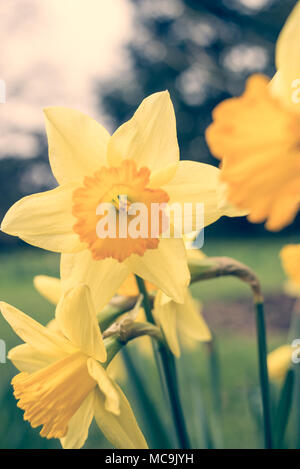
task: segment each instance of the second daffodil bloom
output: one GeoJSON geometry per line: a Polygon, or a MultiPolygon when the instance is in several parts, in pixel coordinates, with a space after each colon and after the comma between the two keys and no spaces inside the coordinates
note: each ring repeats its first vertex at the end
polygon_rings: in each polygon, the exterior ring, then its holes
{"type": "Polygon", "coordinates": [[[97,311],[105,305],[130,273],[134,273],[157,286],[175,301],[183,302],[186,287],[190,280],[183,239],[162,237],[162,217],[154,237],[150,231],[153,222],[149,219],[148,236],[135,238],[129,234],[129,230],[116,229],[115,237],[100,238],[97,229],[103,220],[103,213],[98,209],[108,203],[116,209],[116,227],[125,213],[129,214],[133,204],[143,204],[147,209],[154,204],[179,204],[190,203],[194,207],[189,217],[191,230],[195,229],[196,215],[195,204],[204,203],[204,226],[212,223],[223,215],[235,216],[240,215],[220,200],[219,169],[209,165],[190,161],[179,161],[175,114],[168,92],[160,92],[150,96],[143,101],[131,119],[110,135],[100,124],[81,112],[61,107],[52,107],[45,109],[46,127],[48,139],[50,164],[54,175],[60,185],[55,189],[23,198],[11,207],[2,222],[1,229],[9,234],[18,236],[30,244],[49,250],[62,253],[61,277],[64,291],[82,282],[90,285],[97,311]]]}
{"type": "Polygon", "coordinates": [[[200,304],[194,300],[188,288],[186,291],[184,302],[182,305],[175,302],[160,291],[157,294],[155,300],[153,313],[156,323],[159,324],[163,332],[168,345],[175,356],[180,357],[180,347],[178,335],[179,333],[183,340],[186,339],[192,339],[196,341],[207,342],[211,341],[211,333],[200,311],[200,304]]]}
{"type": "Polygon", "coordinates": [[[241,97],[229,99],[218,105],[213,112],[213,122],[207,130],[206,138],[213,155],[221,160],[221,178],[227,185],[227,199],[237,207],[249,212],[248,218],[252,222],[260,223],[266,220],[266,226],[269,230],[278,231],[292,222],[299,208],[300,196],[300,66],[299,53],[300,31],[300,5],[299,2],[285,24],[276,46],[276,58],[277,72],[272,81],[261,75],[254,75],[248,79],[245,92],[241,97]]]}
{"type": "MultiPolygon", "coordinates": [[[[169,347],[176,356],[180,356],[179,334],[185,347],[191,349],[195,345],[195,341],[206,342],[211,341],[211,333],[201,313],[201,304],[193,298],[188,288],[185,293],[184,302],[181,304],[175,302],[160,291],[156,293],[153,312],[156,323],[161,327],[169,347]]],[[[34,285],[38,292],[54,304],[57,304],[61,294],[61,281],[57,278],[40,275],[34,278],[34,285]]],[[[139,292],[134,275],[129,275],[118,291],[118,294],[126,296],[137,296],[139,292]]],[[[136,344],[140,351],[148,356],[151,352],[149,337],[139,338],[136,344]]],[[[190,260],[195,258],[199,260],[203,258],[203,254],[196,250],[187,251],[188,259],[190,260]]],[[[145,321],[146,319],[142,307],[136,321],[145,321]]],[[[147,289],[152,292],[157,289],[152,285],[147,283],[147,289]]],[[[120,362],[119,355],[112,362],[120,362]]],[[[108,367],[109,373],[113,367],[113,363],[108,367]]],[[[101,319],[101,313],[97,316],[101,319]]]]}
{"type": "Polygon", "coordinates": [[[5,303],[0,304],[2,315],[25,343],[12,349],[8,356],[21,373],[14,377],[12,381],[15,396],[18,401],[18,406],[25,411],[24,419],[29,421],[32,427],[42,426],[41,436],[49,438],[59,438],[64,448],[81,448],[86,441],[90,425],[94,417],[99,427],[107,438],[115,447],[124,449],[147,448],[145,440],[138,426],[128,401],[117,384],[110,379],[105,369],[107,354],[98,324],[89,289],[83,284],[69,291],[61,300],[57,306],[55,327],[44,327],[17,309],[5,303]]]}

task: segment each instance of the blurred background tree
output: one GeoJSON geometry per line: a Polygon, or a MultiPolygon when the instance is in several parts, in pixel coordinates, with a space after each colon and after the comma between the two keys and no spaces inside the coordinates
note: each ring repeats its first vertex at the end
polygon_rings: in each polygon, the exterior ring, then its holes
{"type": "MultiPolygon", "coordinates": [[[[168,89],[175,107],[179,141],[182,159],[195,160],[217,165],[218,161],[211,156],[205,142],[204,133],[211,120],[211,112],[220,101],[243,92],[246,77],[254,73],[264,73],[271,77],[274,73],[274,46],[279,33],[296,0],[138,0],[130,0],[134,10],[135,39],[127,45],[128,62],[122,75],[98,84],[99,105],[105,110],[116,128],[130,117],[143,98],[154,92],[168,89]]],[[[12,203],[25,195],[53,187],[55,183],[48,165],[45,135],[36,135],[40,150],[38,156],[32,159],[5,158],[1,160],[0,185],[0,219],[12,203]]],[[[251,225],[244,219],[224,219],[206,230],[210,236],[268,236],[262,225],[251,225]]],[[[0,234],[0,243],[17,243],[14,238],[0,234]]],[[[288,234],[300,228],[299,216],[294,225],[285,230],[288,234]]]]}
{"type": "MultiPolygon", "coordinates": [[[[164,89],[168,89],[175,107],[179,142],[182,159],[194,160],[217,165],[218,161],[212,157],[205,142],[204,133],[211,120],[211,111],[221,100],[243,93],[245,81],[250,74],[263,73],[271,77],[275,73],[274,48],[279,32],[297,0],[139,0],[132,2],[135,8],[137,30],[135,42],[128,45],[128,53],[130,64],[129,74],[117,78],[114,83],[102,83],[100,87],[100,98],[105,109],[113,119],[116,127],[128,119],[145,96],[164,89]]],[[[242,236],[268,235],[263,226],[253,225],[243,219],[224,219],[206,230],[209,235],[220,236],[242,236]]],[[[293,226],[284,231],[289,232],[299,229],[300,218],[293,226]]]]}

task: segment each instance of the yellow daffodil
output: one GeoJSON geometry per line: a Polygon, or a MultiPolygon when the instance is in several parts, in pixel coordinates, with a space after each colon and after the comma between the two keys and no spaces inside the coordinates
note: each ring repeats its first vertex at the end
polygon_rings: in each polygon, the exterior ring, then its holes
{"type": "Polygon", "coordinates": [[[138,426],[128,401],[117,384],[110,379],[103,364],[107,361],[107,353],[96,318],[96,314],[88,287],[84,285],[80,285],[70,291],[59,301],[56,312],[55,327],[44,327],[17,309],[5,303],[0,304],[2,315],[25,343],[9,351],[9,357],[21,373],[14,377],[12,381],[15,396],[18,401],[18,406],[25,411],[24,419],[29,421],[32,427],[42,426],[41,436],[49,438],[60,438],[63,448],[80,448],[85,443],[93,416],[106,438],[117,448],[147,448],[146,442],[138,426]]]}
{"type": "Polygon", "coordinates": [[[291,244],[287,245],[281,250],[280,255],[283,267],[288,278],[288,282],[286,284],[286,291],[290,294],[299,298],[300,294],[300,244],[291,244]]]}
{"type": "MultiPolygon", "coordinates": [[[[34,285],[37,291],[50,302],[55,305],[59,302],[62,292],[61,283],[60,279],[53,277],[42,275],[38,275],[34,277],[34,285]]],[[[121,354],[117,354],[112,360],[107,367],[108,374],[112,379],[116,379],[121,382],[126,380],[126,369],[121,354]]],[[[129,296],[137,296],[139,292],[137,286],[134,276],[130,274],[118,291],[118,295],[129,296]]],[[[152,352],[151,339],[145,336],[140,338],[134,346],[138,348],[139,353],[144,355],[151,356],[152,352]]],[[[143,322],[146,320],[143,308],[140,308],[136,321],[143,322]]],[[[57,324],[55,318],[47,326],[57,331],[57,324]]],[[[147,287],[150,291],[155,288],[147,282],[147,287]]]]}
{"type": "Polygon", "coordinates": [[[288,370],[291,366],[292,362],[292,358],[293,348],[289,345],[285,345],[280,347],[268,354],[267,364],[268,362],[268,370],[270,379],[275,380],[283,380],[288,370]]]}
{"type": "Polygon", "coordinates": [[[281,261],[286,274],[288,278],[287,288],[290,293],[294,293],[296,297],[300,295],[300,244],[289,244],[283,248],[280,253],[281,261]]]}
{"type": "MultiPolygon", "coordinates": [[[[182,302],[190,278],[182,238],[160,238],[161,229],[156,237],[134,239],[125,232],[125,240],[119,231],[114,239],[107,238],[103,239],[97,236],[97,227],[102,218],[96,212],[100,203],[108,203],[116,207],[118,220],[126,207],[120,197],[126,196],[129,206],[134,202],[142,203],[147,207],[153,203],[178,203],[182,208],[184,203],[204,203],[204,226],[213,223],[222,215],[235,216],[240,214],[220,200],[219,170],[210,165],[189,161],[179,161],[179,150],[177,140],[175,114],[168,92],[154,93],[143,101],[132,118],[118,129],[112,136],[97,122],[80,112],[60,107],[45,108],[46,127],[49,145],[50,165],[60,186],[53,190],[25,197],[12,206],[2,222],[1,229],[9,234],[18,236],[30,244],[49,250],[62,253],[61,275],[63,292],[80,283],[86,283],[90,286],[97,310],[105,305],[131,272],[156,285],[175,301],[182,302]]],[[[195,209],[189,217],[193,230],[195,222],[195,209]]]]}
{"type": "Polygon", "coordinates": [[[183,304],[177,303],[160,291],[157,293],[154,304],[153,314],[156,321],[161,327],[167,342],[174,355],[178,357],[180,356],[180,348],[178,336],[178,333],[184,337],[198,341],[207,342],[211,340],[211,334],[207,325],[200,312],[200,306],[192,297],[188,289],[187,288],[183,304]]]}
{"type": "Polygon", "coordinates": [[[299,208],[300,196],[300,69],[299,51],[300,31],[300,4],[298,3],[281,32],[276,47],[276,56],[277,72],[272,81],[261,75],[254,75],[248,79],[245,92],[241,97],[229,99],[218,105],[213,112],[213,122],[206,131],[206,138],[213,155],[221,160],[221,178],[227,185],[227,196],[229,201],[236,206],[249,212],[248,218],[252,222],[258,223],[266,220],[266,226],[269,230],[277,231],[292,222],[299,208]]]}

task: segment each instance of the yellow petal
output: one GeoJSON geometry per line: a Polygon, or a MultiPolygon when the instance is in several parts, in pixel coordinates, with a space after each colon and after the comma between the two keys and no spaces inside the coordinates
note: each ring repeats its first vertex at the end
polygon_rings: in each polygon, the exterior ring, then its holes
{"type": "Polygon", "coordinates": [[[18,336],[25,342],[32,346],[33,348],[51,359],[60,359],[67,353],[74,353],[74,348],[66,339],[49,329],[43,326],[16,308],[6,303],[2,302],[0,304],[0,309],[4,317],[18,336]]]}
{"type": "Polygon", "coordinates": [[[110,136],[104,127],[88,116],[78,111],[61,107],[49,107],[44,110],[46,122],[46,126],[49,148],[49,158],[52,171],[59,184],[64,184],[71,181],[81,181],[84,177],[93,173],[101,166],[106,165],[107,144],[110,136]]]}
{"type": "Polygon", "coordinates": [[[204,253],[201,250],[197,249],[188,249],[187,252],[187,258],[189,263],[193,263],[202,262],[206,257],[204,253]]]}
{"type": "Polygon", "coordinates": [[[167,342],[174,355],[178,357],[180,356],[180,348],[177,331],[191,339],[207,342],[211,340],[211,334],[200,312],[200,306],[192,297],[188,289],[186,289],[185,299],[183,304],[176,303],[161,292],[158,292],[155,299],[154,316],[157,322],[162,329],[167,342]]]}
{"type": "Polygon", "coordinates": [[[203,317],[200,312],[200,304],[194,300],[191,294],[188,289],[185,299],[184,303],[176,305],[177,309],[177,321],[178,329],[185,335],[192,339],[200,341],[207,342],[212,339],[211,333],[203,317]]]}
{"type": "Polygon", "coordinates": [[[74,252],[78,251],[84,247],[78,236],[73,230],[73,226],[76,221],[72,214],[72,194],[75,187],[72,183],[49,191],[28,196],[23,198],[17,202],[9,209],[4,218],[1,225],[1,230],[8,234],[19,237],[28,243],[41,248],[56,252],[74,252]]]}
{"type": "Polygon", "coordinates": [[[86,398],[80,407],[70,420],[68,424],[68,431],[65,437],[60,440],[63,448],[66,449],[80,449],[84,444],[87,439],[90,426],[94,416],[95,400],[96,396],[93,390],[86,398]]]}
{"type": "Polygon", "coordinates": [[[175,301],[180,302],[184,300],[185,289],[189,283],[190,279],[190,275],[187,264],[186,253],[182,239],[160,239],[158,248],[147,250],[143,256],[131,255],[125,262],[126,265],[132,272],[155,285],[163,291],[175,301]]]}
{"type": "MultiPolygon", "coordinates": [[[[139,292],[135,276],[131,273],[126,279],[118,290],[118,295],[125,296],[136,296],[140,293],[139,292]]],[[[148,282],[146,282],[146,285],[148,292],[152,292],[156,290],[155,286],[148,282]]]]}
{"type": "Polygon", "coordinates": [[[116,415],[120,415],[120,401],[118,393],[116,389],[115,385],[109,377],[105,369],[94,359],[90,358],[87,363],[90,376],[96,380],[98,384],[100,390],[103,395],[105,400],[104,404],[105,410],[112,413],[116,415]]]}
{"type": "Polygon", "coordinates": [[[102,362],[106,362],[107,356],[106,351],[98,323],[96,317],[96,312],[93,305],[90,290],[86,285],[81,284],[70,290],[63,296],[58,304],[56,311],[56,319],[60,328],[64,334],[71,342],[74,346],[78,348],[87,355],[96,359],[102,362]]]}
{"type": "Polygon", "coordinates": [[[178,166],[177,171],[175,175],[170,182],[162,187],[168,194],[170,198],[169,204],[178,203],[189,203],[193,204],[192,219],[189,223],[193,231],[201,229],[196,223],[196,204],[204,203],[204,226],[211,224],[221,217],[223,214],[219,207],[219,169],[210,165],[191,161],[181,161],[178,166]]]}
{"type": "Polygon", "coordinates": [[[282,264],[287,276],[294,286],[300,288],[300,244],[291,244],[284,246],[280,253],[282,264]]]}
{"type": "Polygon", "coordinates": [[[179,162],[172,164],[161,169],[153,172],[151,173],[149,182],[148,187],[155,189],[159,188],[163,185],[165,185],[175,176],[178,166],[179,162]]]}
{"type": "Polygon", "coordinates": [[[93,260],[90,250],[84,250],[76,254],[65,254],[61,256],[61,276],[62,288],[64,292],[81,283],[86,284],[90,288],[94,305],[97,313],[107,304],[118,289],[125,280],[129,273],[124,264],[110,258],[99,261],[93,260]]]}
{"type": "Polygon", "coordinates": [[[121,382],[126,380],[127,376],[127,374],[124,362],[121,354],[117,354],[108,365],[107,370],[108,375],[113,381],[118,380],[118,382],[122,381],[121,382]]]}
{"type": "Polygon", "coordinates": [[[106,410],[105,405],[105,399],[102,393],[98,391],[96,393],[95,418],[100,429],[109,442],[110,441],[113,446],[118,449],[147,449],[148,447],[145,439],[139,427],[129,403],[127,399],[119,387],[115,383],[115,386],[118,392],[120,401],[120,415],[117,416],[106,410]]]}
{"type": "Polygon", "coordinates": [[[296,298],[300,298],[300,287],[299,283],[298,285],[290,281],[286,281],[284,285],[284,292],[288,295],[296,298]]]}
{"type": "Polygon", "coordinates": [[[153,313],[156,321],[162,329],[167,342],[170,349],[176,357],[180,357],[180,347],[177,334],[176,309],[176,303],[172,301],[165,295],[160,291],[156,294],[155,303],[153,313]]]}
{"type": "Polygon", "coordinates": [[[248,215],[249,211],[245,210],[242,210],[232,205],[228,200],[228,187],[226,183],[220,181],[218,187],[218,207],[222,215],[224,215],[230,217],[235,217],[244,216],[248,215]]]}
{"type": "Polygon", "coordinates": [[[168,91],[156,93],[144,99],[132,118],[120,127],[117,130],[110,139],[108,147],[108,163],[113,166],[118,166],[123,159],[128,158],[134,159],[139,167],[145,166],[149,167],[152,171],[161,169],[171,164],[176,163],[179,159],[179,151],[177,139],[175,114],[171,100],[168,91]]]}
{"type": "Polygon", "coordinates": [[[228,191],[228,199],[236,206],[251,213],[248,218],[251,222],[258,223],[267,220],[266,227],[270,230],[278,231],[292,222],[299,208],[300,163],[299,154],[299,117],[281,105],[270,93],[268,88],[269,80],[261,75],[253,75],[247,81],[245,92],[241,97],[228,99],[219,104],[213,112],[214,121],[206,131],[206,138],[212,153],[218,158],[222,160],[221,169],[221,179],[227,183],[228,191]]]}
{"type": "Polygon", "coordinates": [[[268,354],[267,364],[268,362],[268,370],[270,379],[280,380],[284,378],[286,373],[291,365],[292,354],[293,350],[290,345],[286,345],[279,347],[268,354]]]}
{"type": "Polygon", "coordinates": [[[282,99],[287,106],[292,106],[295,111],[300,112],[300,106],[299,101],[294,103],[293,96],[295,92],[299,95],[295,89],[295,88],[299,88],[299,84],[295,87],[295,80],[299,80],[300,76],[300,51],[299,47],[300,39],[300,30],[299,26],[300,22],[300,3],[298,2],[286,22],[279,36],[276,46],[276,66],[279,71],[274,80],[271,86],[272,91],[282,99]]]}
{"type": "Polygon", "coordinates": [[[50,302],[56,305],[61,297],[61,283],[60,279],[53,277],[42,275],[38,275],[33,278],[34,285],[37,291],[50,302]]]}
{"type": "Polygon", "coordinates": [[[48,354],[44,355],[39,351],[39,352],[28,344],[22,344],[11,349],[8,354],[8,357],[19,371],[27,373],[33,373],[49,365],[55,361],[55,357],[50,357],[48,354]]]}

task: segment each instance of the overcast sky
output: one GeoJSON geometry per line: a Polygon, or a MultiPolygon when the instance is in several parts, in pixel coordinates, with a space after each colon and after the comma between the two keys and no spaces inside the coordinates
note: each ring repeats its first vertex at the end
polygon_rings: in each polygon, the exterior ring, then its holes
{"type": "Polygon", "coordinates": [[[36,140],[32,136],[33,132],[42,130],[44,125],[41,109],[49,105],[61,105],[79,109],[104,122],[105,118],[97,108],[95,89],[95,81],[100,78],[117,77],[123,67],[128,67],[127,58],[122,47],[132,36],[132,11],[128,0],[13,0],[7,1],[1,0],[0,5],[0,16],[1,20],[0,39],[1,48],[0,61],[0,78],[6,82],[6,104],[0,104],[0,158],[7,154],[16,155],[22,158],[36,155],[36,140]]]}

